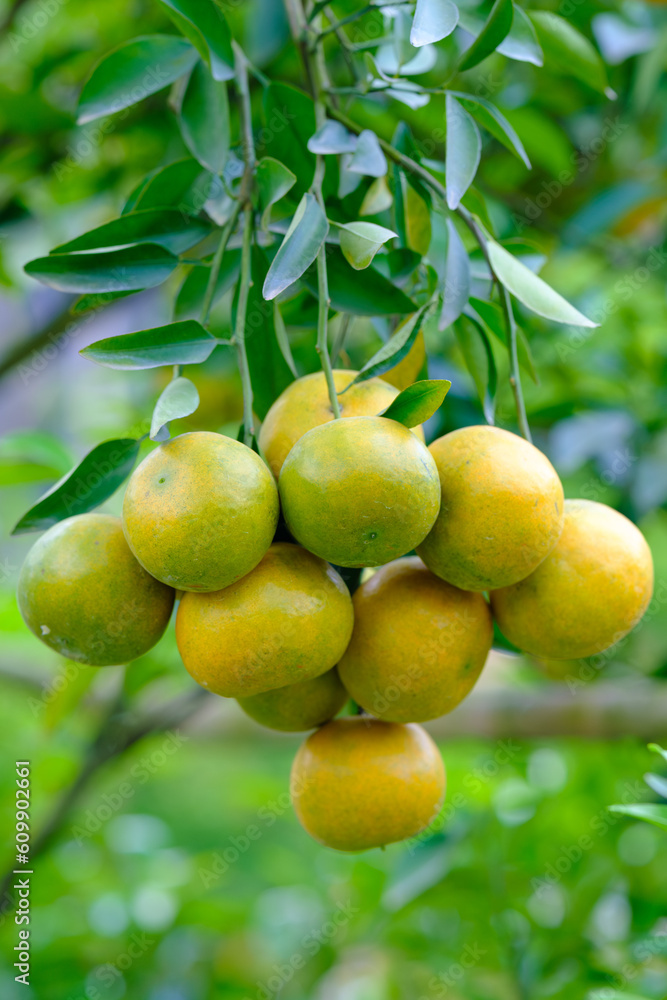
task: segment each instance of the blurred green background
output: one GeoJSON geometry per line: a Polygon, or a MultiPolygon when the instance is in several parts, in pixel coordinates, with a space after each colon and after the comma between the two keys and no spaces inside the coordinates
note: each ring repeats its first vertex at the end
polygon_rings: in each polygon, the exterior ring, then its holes
{"type": "MultiPolygon", "coordinates": [[[[667,996],[667,834],[606,812],[612,802],[657,800],[640,776],[661,767],[646,750],[647,735],[659,741],[667,732],[667,713],[652,734],[619,710],[625,700],[664,707],[667,670],[667,206],[667,7],[635,0],[618,3],[564,1],[534,6],[561,12],[595,42],[607,62],[615,99],[601,96],[557,66],[541,69],[494,55],[466,77],[467,90],[492,96],[517,130],[533,162],[532,173],[487,135],[478,182],[499,235],[529,241],[535,256],[548,255],[542,276],[602,326],[582,332],[521,315],[540,380],[524,386],[534,436],[561,473],[567,495],[611,503],[638,523],[651,543],[656,565],[656,595],[645,621],[612,655],[560,670],[495,653],[459,725],[433,725],[448,770],[449,798],[440,823],[420,841],[358,856],[342,856],[316,846],[299,827],[287,797],[289,767],[300,738],[270,734],[244,718],[234,704],[210,703],[168,733],[155,732],[98,769],[60,824],[32,879],[31,987],[14,983],[13,954],[17,929],[5,904],[0,920],[0,997],[46,1000],[238,1000],[279,996],[288,1000],[493,1000],[659,998],[667,996]],[[546,731],[522,715],[523,698],[538,706],[546,731]],[[486,721],[472,725],[478,705],[486,721]]],[[[3,760],[0,795],[9,866],[14,797],[14,758],[31,760],[35,835],[92,754],[90,744],[113,705],[107,735],[192,689],[169,632],[151,653],[124,671],[77,669],[39,645],[22,626],[13,595],[18,569],[32,538],[7,536],[22,512],[95,443],[108,438],[145,433],[163,381],[159,373],[109,373],[79,358],[77,350],[96,339],[168,321],[177,284],[134,296],[76,321],[68,314],[69,298],[26,279],[23,263],[115,214],[146,171],[186,155],[163,94],[136,106],[104,136],[72,123],[79,88],[98,57],[135,34],[174,31],[173,26],[150,0],[40,0],[4,5],[0,68],[1,498],[0,603],[3,760]]],[[[225,13],[251,58],[272,78],[301,80],[279,0],[225,4],[225,13]]],[[[208,428],[236,435],[241,415],[240,388],[231,352],[219,347],[207,364],[192,371],[203,405],[177,429],[208,428]]],[[[452,378],[452,389],[428,436],[485,419],[451,331],[427,330],[430,375],[452,378]]],[[[442,100],[416,111],[392,102],[354,101],[353,115],[389,139],[401,119],[425,142],[442,123],[442,100]]],[[[356,367],[376,350],[387,330],[358,319],[350,335],[345,362],[356,367]]],[[[292,348],[301,373],[317,367],[312,318],[289,325],[292,348]]],[[[497,423],[515,428],[502,347],[494,344],[501,375],[497,423]]],[[[215,311],[214,328],[228,332],[231,304],[227,295],[215,311]]],[[[335,72],[343,67],[334,43],[328,53],[335,72]]],[[[360,4],[332,3],[341,18],[360,4]]],[[[421,82],[439,83],[438,65],[421,82]]],[[[119,495],[104,508],[119,511],[119,495]]]]}

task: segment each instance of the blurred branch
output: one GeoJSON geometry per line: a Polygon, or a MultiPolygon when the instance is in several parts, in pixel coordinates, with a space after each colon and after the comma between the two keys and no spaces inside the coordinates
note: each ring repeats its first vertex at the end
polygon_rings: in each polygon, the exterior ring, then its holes
{"type": "Polygon", "coordinates": [[[46,326],[22,340],[12,347],[4,357],[0,358],[0,378],[34,352],[39,350],[51,343],[61,334],[70,328],[75,329],[78,324],[73,319],[69,311],[75,297],[73,295],[68,301],[63,311],[50,320],[46,326]]]}

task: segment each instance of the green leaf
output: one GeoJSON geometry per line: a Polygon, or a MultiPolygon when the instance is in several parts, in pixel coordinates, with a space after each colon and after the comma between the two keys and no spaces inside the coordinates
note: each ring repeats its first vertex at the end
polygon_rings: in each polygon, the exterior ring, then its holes
{"type": "Polygon", "coordinates": [[[530,11],[529,16],[536,28],[538,39],[544,52],[546,68],[553,68],[566,75],[574,76],[597,91],[608,96],[616,96],[609,91],[605,67],[600,56],[592,43],[573,26],[569,20],[547,11],[530,11]]]}
{"type": "Polygon", "coordinates": [[[64,292],[112,292],[128,290],[141,290],[162,284],[178,266],[179,259],[163,247],[148,243],[117,250],[96,253],[92,252],[65,254],[52,254],[45,258],[39,258],[28,263],[25,267],[25,272],[44,284],[64,292]]]}
{"type": "MultiPolygon", "coordinates": [[[[503,345],[507,348],[507,336],[502,309],[497,303],[470,297],[469,306],[466,312],[474,318],[480,320],[485,327],[498,338],[503,345]]],[[[518,326],[517,331],[517,345],[519,362],[535,383],[539,385],[539,380],[528,341],[523,330],[518,326]]]]}
{"type": "Polygon", "coordinates": [[[513,9],[512,0],[496,0],[487,20],[481,32],[463,55],[459,63],[459,71],[467,70],[477,65],[490,55],[510,32],[513,19],[513,9]]]}
{"type": "Polygon", "coordinates": [[[342,395],[354,385],[374,377],[380,376],[391,369],[406,357],[412,347],[421,328],[425,307],[423,307],[405,319],[392,336],[362,367],[353,380],[337,395],[342,395]]]}
{"type": "Polygon", "coordinates": [[[593,328],[599,325],[585,316],[558,294],[542,279],[534,273],[493,239],[487,237],[486,244],[492,268],[499,280],[517,299],[534,312],[555,322],[576,326],[593,328]]]}
{"type": "Polygon", "coordinates": [[[297,280],[313,262],[329,231],[329,224],[320,206],[312,194],[306,193],[302,198],[282,243],[268,271],[263,288],[264,299],[273,299],[297,280]]]}
{"type": "Polygon", "coordinates": [[[187,214],[194,215],[204,206],[212,180],[210,174],[202,169],[200,164],[194,158],[186,158],[170,164],[149,174],[131,195],[123,210],[123,214],[133,211],[155,208],[163,208],[176,207],[187,214]]]}
{"type": "Polygon", "coordinates": [[[59,478],[72,466],[72,459],[69,451],[56,436],[44,431],[26,430],[12,431],[0,439],[0,486],[59,478]]]}
{"type": "Polygon", "coordinates": [[[181,253],[200,242],[211,231],[211,227],[198,219],[189,217],[174,209],[147,209],[130,213],[94,229],[66,243],[56,247],[51,253],[58,254],[125,246],[134,244],[149,243],[161,246],[175,254],[181,253]]]}
{"type": "MultiPolygon", "coordinates": [[[[210,275],[210,267],[194,266],[183,282],[176,299],[174,310],[174,318],[178,320],[199,315],[202,309],[210,275]]],[[[240,271],[241,250],[233,250],[227,249],[223,255],[213,298],[213,307],[220,299],[237,281],[240,271]]]]}
{"type": "Polygon", "coordinates": [[[663,829],[667,830],[667,805],[649,804],[630,804],[626,805],[613,805],[608,807],[611,812],[627,816],[646,821],[663,829]]]}
{"type": "Polygon", "coordinates": [[[459,17],[458,7],[450,0],[417,0],[416,8],[410,36],[411,46],[418,47],[436,42],[450,35],[457,26],[459,17]]]}
{"type": "Polygon", "coordinates": [[[129,475],[136,461],[140,441],[133,439],[117,439],[104,442],[96,447],[70,472],[58,482],[19,520],[11,534],[18,534],[44,530],[68,517],[87,512],[107,501],[129,475]]]}
{"type": "MultiPolygon", "coordinates": [[[[400,315],[414,312],[416,308],[415,303],[372,265],[367,269],[362,277],[357,278],[337,247],[327,247],[327,263],[329,290],[332,308],[336,311],[365,316],[400,315]]],[[[315,268],[310,268],[304,276],[304,282],[313,295],[317,296],[317,280],[315,268]]]]}
{"type": "Polygon", "coordinates": [[[648,745],[648,749],[661,755],[667,763],[667,751],[657,744],[652,743],[648,745]]]}
{"type": "Polygon", "coordinates": [[[448,207],[453,210],[459,206],[461,199],[474,179],[479,164],[481,153],[481,138],[476,125],[471,116],[449,92],[446,97],[446,121],[447,127],[446,150],[446,183],[448,207]]]}
{"type": "Polygon", "coordinates": [[[416,382],[404,389],[380,415],[386,418],[395,420],[410,428],[420,425],[430,418],[441,406],[451,386],[451,382],[447,380],[425,380],[416,382]]]}
{"type": "Polygon", "coordinates": [[[272,83],[264,89],[264,154],[274,158],[289,168],[296,177],[296,194],[299,198],[312,182],[316,160],[307,149],[308,140],[316,130],[315,114],[313,102],[305,93],[291,86],[280,83],[272,83]]]}
{"type": "Polygon", "coordinates": [[[354,152],[347,164],[348,169],[352,173],[379,178],[387,174],[388,168],[386,158],[375,133],[368,128],[361,132],[356,141],[354,152]]]}
{"type": "Polygon", "coordinates": [[[452,92],[462,105],[474,115],[482,126],[486,129],[511,152],[520,158],[530,170],[531,164],[521,140],[515,130],[506,118],[495,105],[483,98],[463,93],[452,92]]]}
{"type": "Polygon", "coordinates": [[[96,342],[81,350],[81,355],[103,366],[119,370],[134,370],[154,368],[164,365],[184,365],[201,363],[209,357],[217,343],[217,339],[195,320],[185,320],[180,322],[105,339],[96,342]]]}
{"type": "Polygon", "coordinates": [[[133,105],[166,87],[192,68],[198,55],[186,40],[170,35],[154,35],[140,37],[124,43],[109,53],[95,66],[80,95],[77,120],[80,125],[105,115],[113,114],[133,105]]]}
{"type": "Polygon", "coordinates": [[[74,315],[78,315],[107,306],[118,300],[137,293],[140,290],[86,294],[79,297],[70,308],[70,313],[74,315]]]}
{"type": "Polygon", "coordinates": [[[495,400],[497,389],[497,373],[494,355],[485,331],[480,324],[464,315],[455,322],[454,331],[467,368],[475,384],[485,417],[489,424],[493,424],[495,417],[495,400]]]}
{"type": "Polygon", "coordinates": [[[423,256],[428,252],[432,236],[431,213],[429,204],[405,175],[401,174],[401,184],[405,231],[405,239],[408,247],[423,256]]]}
{"type": "Polygon", "coordinates": [[[295,379],[299,377],[292,353],[288,335],[280,310],[278,302],[274,299],[273,319],[276,338],[279,347],[283,357],[287,365],[295,379]]]}
{"type": "Polygon", "coordinates": [[[368,189],[359,210],[360,216],[376,215],[390,209],[393,203],[393,197],[387,183],[386,177],[382,176],[375,179],[368,189]]]}
{"type": "Polygon", "coordinates": [[[513,21],[511,30],[503,41],[496,49],[499,53],[517,61],[528,62],[539,67],[543,65],[543,53],[538,41],[534,26],[523,9],[515,4],[513,21]]]}
{"type": "Polygon", "coordinates": [[[171,380],[158,399],[153,412],[150,433],[150,438],[154,440],[159,436],[161,431],[170,421],[188,416],[197,410],[199,403],[199,396],[195,385],[187,378],[180,376],[171,380]]]}
{"type": "Polygon", "coordinates": [[[398,237],[395,232],[382,226],[367,222],[353,222],[339,226],[340,232],[339,236],[341,251],[350,265],[356,270],[364,269],[369,266],[380,247],[390,239],[398,237]]]}
{"type": "Polygon", "coordinates": [[[199,163],[213,174],[221,175],[229,153],[230,134],[229,110],[226,83],[213,79],[205,64],[200,59],[193,69],[182,100],[179,117],[181,133],[185,144],[199,163]]]}
{"type": "Polygon", "coordinates": [[[439,330],[444,330],[454,322],[461,314],[469,298],[471,278],[469,257],[459,234],[451,219],[447,219],[447,245],[442,308],[438,326],[439,330]]]}
{"type": "Polygon", "coordinates": [[[339,122],[335,120],[326,120],[322,126],[308,139],[307,148],[311,153],[319,155],[341,154],[354,152],[357,142],[356,137],[351,133],[339,122]]]}
{"type": "Polygon", "coordinates": [[[249,290],[246,317],[245,336],[253,395],[253,409],[262,421],[275,400],[295,377],[288,362],[275,325],[277,303],[265,301],[261,291],[269,270],[267,260],[263,251],[255,245],[253,249],[252,264],[253,282],[249,290]]]}
{"type": "Polygon", "coordinates": [[[270,221],[271,207],[289,192],[296,182],[296,176],[287,166],[271,157],[264,157],[258,162],[256,170],[256,179],[258,188],[260,205],[262,209],[261,226],[266,232],[270,221]]]}
{"type": "Polygon", "coordinates": [[[644,776],[644,780],[649,787],[657,794],[663,798],[667,799],[667,778],[651,773],[646,773],[644,776]]]}
{"type": "Polygon", "coordinates": [[[217,81],[224,81],[234,78],[234,57],[232,48],[230,31],[220,6],[212,0],[158,0],[167,10],[171,18],[178,28],[190,41],[210,68],[213,78],[217,81]]]}

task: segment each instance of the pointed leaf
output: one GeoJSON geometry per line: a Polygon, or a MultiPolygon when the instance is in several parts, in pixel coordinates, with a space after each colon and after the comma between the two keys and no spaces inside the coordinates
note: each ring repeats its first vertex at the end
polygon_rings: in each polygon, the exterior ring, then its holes
{"type": "Polygon", "coordinates": [[[455,334],[465,362],[466,367],[474,382],[483,408],[485,418],[489,424],[494,424],[495,402],[497,387],[497,373],[494,355],[486,334],[482,326],[467,316],[461,316],[454,325],[455,334]]]}
{"type": "Polygon", "coordinates": [[[513,16],[513,9],[512,0],[496,0],[483,29],[472,44],[463,55],[459,64],[459,70],[464,71],[476,66],[492,53],[509,33],[512,26],[513,16]]]}
{"type": "Polygon", "coordinates": [[[181,131],[184,141],[190,151],[200,164],[212,173],[218,175],[222,173],[229,152],[230,136],[229,110],[226,83],[213,79],[205,64],[199,59],[192,72],[181,105],[179,118],[181,131]]]}
{"type": "Polygon", "coordinates": [[[644,779],[647,785],[657,794],[663,798],[667,799],[667,778],[651,773],[644,774],[644,779]]]}
{"type": "MultiPolygon", "coordinates": [[[[501,307],[496,303],[479,299],[471,296],[466,312],[472,319],[477,319],[507,347],[507,334],[504,323],[504,319],[501,307]]],[[[518,326],[518,352],[519,362],[535,383],[539,385],[539,380],[528,341],[523,330],[518,326]]]]}
{"type": "Polygon", "coordinates": [[[268,271],[263,289],[264,298],[268,300],[273,299],[298,279],[313,262],[329,231],[329,224],[320,206],[312,194],[305,193],[299,205],[283,241],[268,271]]]}
{"type": "Polygon", "coordinates": [[[178,28],[192,43],[210,68],[213,78],[218,81],[232,79],[234,75],[234,59],[229,28],[220,6],[212,0],[158,0],[166,9],[178,28]]]}
{"type": "Polygon", "coordinates": [[[657,744],[653,743],[648,745],[648,749],[661,755],[666,762],[667,760],[667,750],[664,749],[657,744]]]}
{"type": "Polygon", "coordinates": [[[441,406],[451,386],[451,382],[447,380],[423,380],[412,384],[402,391],[380,415],[386,418],[395,420],[410,428],[420,425],[430,418],[441,406]]]}
{"type": "Polygon", "coordinates": [[[417,47],[436,42],[446,37],[452,33],[458,23],[459,16],[458,7],[450,0],[417,0],[416,8],[410,36],[410,42],[412,46],[417,47]]]}
{"type": "Polygon", "coordinates": [[[195,412],[199,405],[199,396],[195,385],[187,378],[181,376],[171,380],[158,399],[153,412],[150,433],[150,438],[154,440],[162,429],[172,420],[183,418],[195,412]]]}
{"type": "Polygon", "coordinates": [[[268,228],[271,207],[292,189],[296,181],[296,175],[282,163],[271,157],[264,157],[258,162],[256,170],[256,178],[258,187],[260,204],[262,210],[261,225],[264,230],[268,228]]]}
{"type": "Polygon", "coordinates": [[[76,315],[92,311],[106,306],[111,304],[115,301],[138,293],[140,290],[128,291],[85,294],[79,297],[70,308],[70,313],[76,315]]]}
{"type": "Polygon", "coordinates": [[[378,177],[386,175],[388,169],[385,155],[381,147],[377,136],[373,131],[366,129],[361,132],[357,139],[356,147],[352,156],[348,163],[348,168],[351,172],[369,176],[378,177]]]}
{"type": "Polygon", "coordinates": [[[543,66],[544,56],[538,41],[535,29],[530,19],[523,9],[515,4],[513,21],[511,30],[501,44],[497,47],[497,51],[501,54],[518,61],[528,62],[539,67],[543,66]]]}
{"type": "Polygon", "coordinates": [[[476,124],[468,113],[449,92],[446,97],[446,119],[447,127],[446,150],[446,183],[448,207],[453,210],[457,208],[463,196],[474,179],[479,164],[481,153],[481,139],[476,124]]]}
{"type": "Polygon", "coordinates": [[[272,82],[264,89],[264,108],[265,128],[262,133],[267,137],[263,140],[263,152],[284,164],[295,174],[297,181],[295,196],[300,197],[312,182],[315,166],[315,159],[309,152],[307,147],[308,141],[316,129],[314,105],[311,98],[302,91],[286,84],[272,82]]]}
{"type": "Polygon", "coordinates": [[[149,174],[130,197],[123,210],[123,214],[134,211],[156,208],[176,207],[185,210],[187,214],[196,214],[205,203],[212,178],[208,172],[202,170],[201,166],[194,158],[186,158],[170,164],[149,174]],[[196,204],[192,199],[196,195],[196,204]]]}
{"type": "Polygon", "coordinates": [[[370,186],[364,198],[359,210],[360,216],[376,215],[391,208],[393,201],[393,197],[389,188],[385,177],[378,177],[370,186]]]}
{"type": "Polygon", "coordinates": [[[350,153],[354,152],[357,142],[356,137],[339,122],[335,120],[327,120],[308,141],[307,148],[311,153],[321,155],[350,153]]]}
{"type": "Polygon", "coordinates": [[[66,243],[56,247],[51,253],[58,254],[125,246],[134,244],[149,243],[161,246],[175,254],[181,253],[200,242],[211,232],[211,226],[198,219],[186,216],[178,210],[161,208],[141,210],[124,215],[117,219],[96,228],[66,243]]]}
{"type": "Polygon", "coordinates": [[[609,806],[609,811],[623,815],[646,821],[663,829],[667,830],[667,805],[651,804],[630,804],[626,805],[615,805],[609,806]]]}
{"type": "Polygon", "coordinates": [[[374,377],[383,375],[405,358],[411,349],[420,330],[425,309],[423,307],[407,318],[396,330],[392,336],[363,366],[353,380],[339,395],[343,395],[346,391],[354,385],[374,377]]]}
{"type": "Polygon", "coordinates": [[[438,326],[439,330],[443,330],[454,322],[461,314],[469,298],[471,278],[470,271],[470,261],[460,236],[452,221],[448,218],[447,223],[448,235],[442,309],[438,326]]]}
{"type": "Polygon", "coordinates": [[[77,122],[83,124],[105,115],[113,114],[141,101],[148,96],[161,90],[189,71],[196,61],[197,53],[186,40],[171,35],[155,35],[140,37],[123,44],[110,52],[96,65],[84,86],[79,101],[77,122]]]}
{"type": "Polygon", "coordinates": [[[34,260],[25,266],[25,271],[42,283],[64,292],[114,292],[126,290],[141,290],[162,284],[178,266],[179,259],[163,247],[148,243],[117,250],[98,253],[90,252],[66,254],[55,254],[34,260]]]}
{"type": "Polygon", "coordinates": [[[531,11],[529,15],[536,28],[538,38],[544,53],[547,68],[551,66],[564,74],[574,76],[599,92],[610,96],[605,68],[601,58],[592,43],[573,26],[569,20],[547,11],[531,11]]]}
{"type": "MultiPolygon", "coordinates": [[[[183,282],[176,299],[174,310],[174,318],[178,320],[198,316],[201,312],[205,298],[211,267],[194,266],[183,282]]],[[[213,297],[212,303],[213,307],[221,298],[237,282],[240,271],[241,250],[232,250],[228,248],[223,256],[213,297]]]]}
{"type": "Polygon", "coordinates": [[[422,256],[428,253],[432,236],[431,213],[429,204],[406,176],[401,175],[401,184],[403,195],[403,205],[405,216],[405,237],[408,248],[413,250],[422,256]]]}
{"type": "Polygon", "coordinates": [[[483,98],[463,93],[452,92],[462,105],[474,115],[480,123],[484,127],[510,151],[519,157],[530,170],[531,164],[521,140],[515,130],[506,118],[495,105],[483,98]]]}
{"type": "Polygon", "coordinates": [[[585,316],[550,287],[547,283],[514,257],[507,250],[490,238],[487,238],[487,249],[493,270],[499,280],[517,299],[534,312],[555,322],[593,328],[599,325],[585,316]]]}
{"type": "Polygon", "coordinates": [[[280,310],[278,302],[274,299],[273,319],[277,343],[284,359],[295,379],[299,377],[292,353],[288,335],[280,310]]]}
{"type": "Polygon", "coordinates": [[[72,470],[49,490],[19,521],[13,530],[12,535],[44,530],[68,517],[87,512],[97,507],[108,499],[129,475],[136,461],[140,442],[134,439],[117,439],[104,442],[96,447],[72,470]]]}
{"type": "Polygon", "coordinates": [[[250,375],[253,392],[253,409],[262,421],[272,404],[294,379],[294,374],[286,359],[285,354],[275,327],[276,303],[266,301],[262,296],[262,288],[268,272],[268,261],[263,251],[255,245],[252,256],[252,270],[253,282],[249,290],[246,316],[245,337],[250,375]]]}
{"type": "Polygon", "coordinates": [[[120,370],[133,370],[154,368],[164,365],[183,365],[201,363],[209,357],[217,343],[217,339],[195,320],[186,320],[168,325],[104,339],[91,344],[80,352],[83,356],[103,366],[120,370]]]}
{"type": "Polygon", "coordinates": [[[354,222],[340,226],[340,247],[346,259],[355,270],[363,269],[369,266],[380,247],[390,239],[398,237],[396,233],[382,226],[366,222],[354,222]]]}

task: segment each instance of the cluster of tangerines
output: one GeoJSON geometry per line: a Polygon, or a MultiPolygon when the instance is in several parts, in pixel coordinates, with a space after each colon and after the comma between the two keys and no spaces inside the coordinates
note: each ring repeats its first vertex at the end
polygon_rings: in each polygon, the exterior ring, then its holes
{"type": "Polygon", "coordinates": [[[473,688],[491,649],[494,616],[503,634],[519,649],[545,659],[571,659],[597,654],[623,637],[640,620],[652,593],[652,559],[644,537],[627,518],[601,503],[564,499],[560,480],[547,458],[523,438],[490,426],[470,426],[447,434],[426,448],[422,432],[378,415],[398,393],[385,381],[373,379],[350,386],[355,372],[335,371],[343,418],[334,420],[323,374],[298,379],[276,400],[259,433],[261,455],[233,439],[210,432],[186,433],[155,448],[132,474],[125,493],[122,520],[105,514],[83,514],[53,525],[30,550],[19,579],[19,606],[30,630],[64,656],[95,667],[128,662],[149,651],[165,630],[177,596],[176,639],[186,670],[207,690],[237,700],[246,713],[266,726],[285,731],[315,730],[298,750],[292,772],[293,803],[304,828],[321,843],[354,852],[413,836],[430,823],[444,801],[445,773],[438,749],[419,723],[452,711],[473,688]],[[353,598],[337,568],[365,568],[353,598]],[[274,541],[281,511],[292,541],[274,541]],[[363,712],[334,719],[351,697],[363,712]]]}

